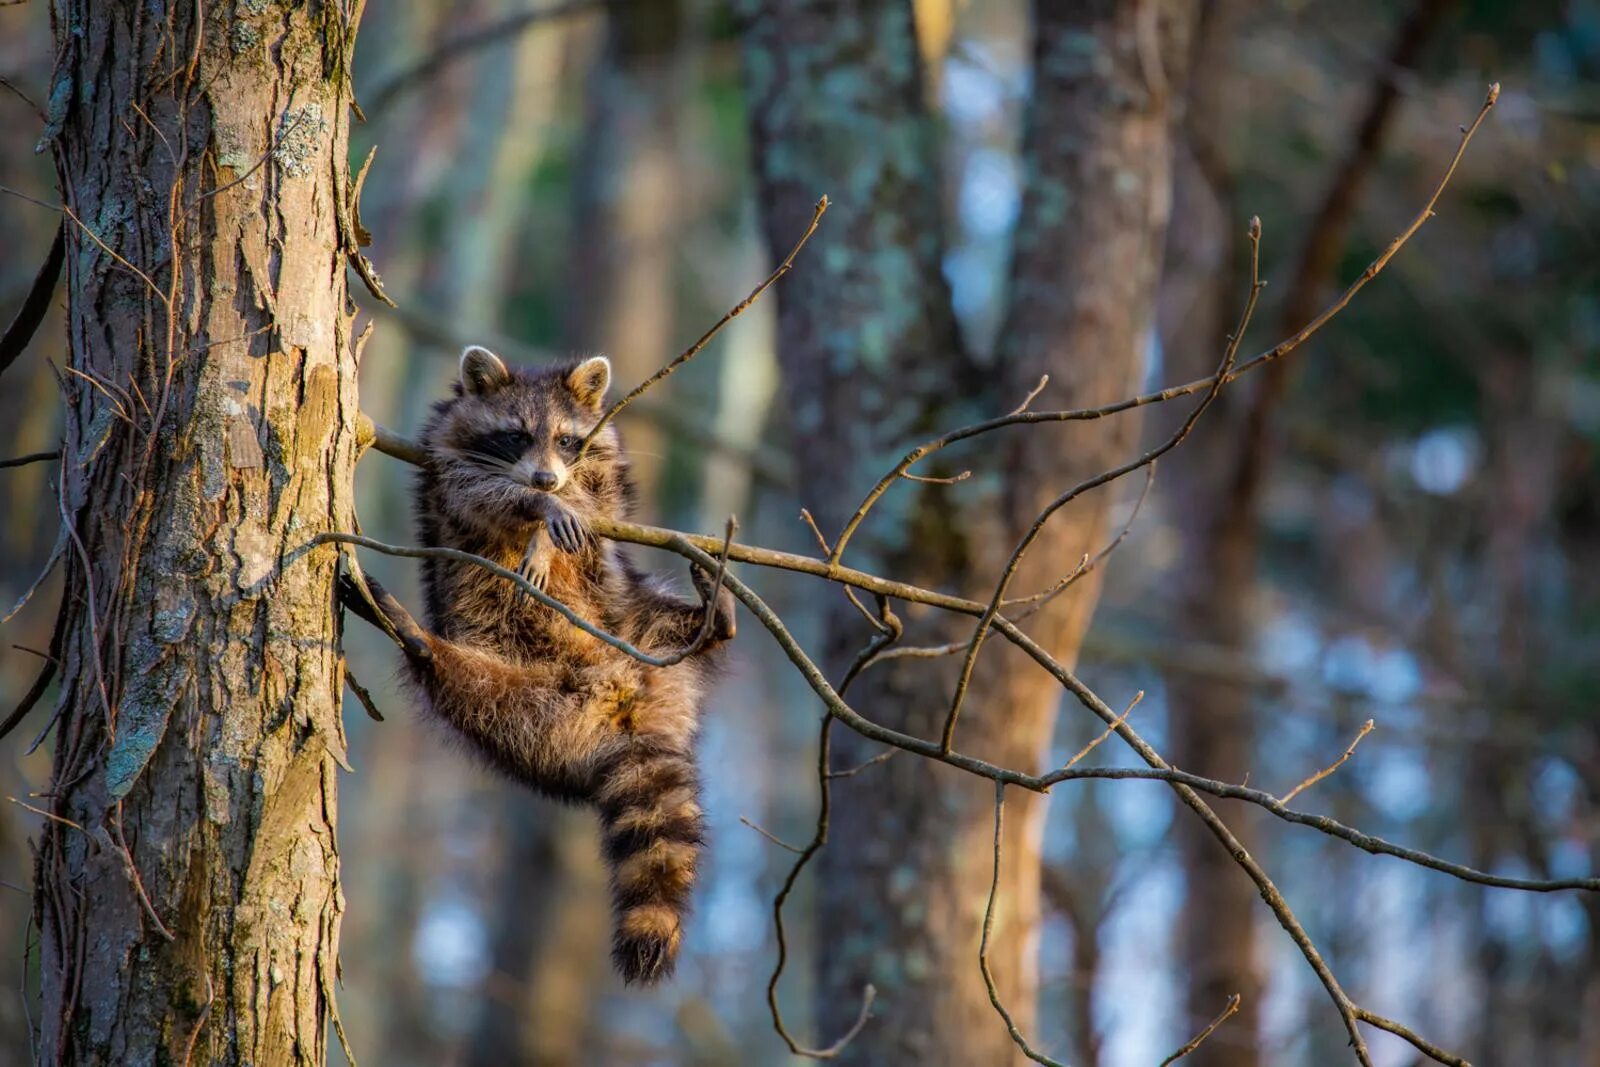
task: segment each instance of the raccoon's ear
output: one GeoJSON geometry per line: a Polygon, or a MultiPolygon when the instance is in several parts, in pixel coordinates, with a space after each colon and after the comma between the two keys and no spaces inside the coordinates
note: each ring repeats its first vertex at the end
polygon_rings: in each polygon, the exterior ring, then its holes
{"type": "Polygon", "coordinates": [[[597,411],[601,410],[605,394],[609,386],[611,374],[610,360],[603,356],[595,356],[579,364],[568,373],[565,380],[567,387],[579,403],[597,411]]]}
{"type": "Polygon", "coordinates": [[[473,345],[464,349],[460,359],[460,386],[466,394],[483,394],[494,391],[510,382],[510,372],[502,360],[492,352],[480,346],[473,345]]]}

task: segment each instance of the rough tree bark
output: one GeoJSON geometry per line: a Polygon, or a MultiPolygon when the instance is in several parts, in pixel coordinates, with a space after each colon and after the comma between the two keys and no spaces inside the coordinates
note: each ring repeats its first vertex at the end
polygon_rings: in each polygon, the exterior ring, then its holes
{"type": "MultiPolygon", "coordinates": [[[[1167,214],[1169,119],[1194,11],[1188,1],[1035,5],[1035,89],[1024,138],[1025,183],[1005,325],[992,359],[964,352],[943,278],[939,181],[909,5],[902,0],[746,4],[743,48],[765,231],[776,256],[787,250],[822,192],[834,205],[800,266],[781,288],[779,335],[803,499],[831,537],[867,487],[918,438],[1014,407],[1045,372],[1053,376],[1044,404],[1066,407],[1107,402],[1132,390],[1142,365],[1167,214]]],[[[852,1022],[866,982],[880,990],[880,1008],[842,1058],[851,1063],[1001,1063],[1019,1056],[989,1002],[975,959],[988,881],[993,793],[986,784],[920,760],[896,759],[837,784],[832,835],[818,871],[820,1038],[830,1042],[852,1022]]],[[[1014,542],[1046,502],[1081,478],[1126,458],[1134,422],[1049,428],[960,457],[977,475],[960,488],[908,483],[891,490],[850,548],[857,565],[986,596],[1014,542]]],[[[957,748],[1012,766],[1036,769],[1050,740],[1060,689],[1010,650],[987,646],[956,736],[957,748]]],[[[1042,801],[1015,795],[991,963],[1002,995],[1025,1032],[1032,1032],[1042,801]]],[[[868,671],[851,691],[852,702],[886,725],[937,738],[950,700],[954,664],[901,660],[868,671]]],[[[1096,493],[1055,518],[1019,573],[1015,589],[1033,591],[1061,578],[1100,542],[1108,496],[1096,493]]],[[[1095,598],[1090,581],[1034,621],[1039,639],[1064,662],[1073,661],[1095,598]]],[[[840,598],[826,617],[830,661],[838,671],[868,635],[860,617],[840,598]]],[[[904,611],[909,645],[967,637],[972,623],[904,611]]],[[[871,753],[852,736],[835,745],[840,767],[871,753]]]]}
{"type": "Polygon", "coordinates": [[[35,876],[42,963],[41,1063],[323,1064],[342,906],[335,839],[335,767],[343,747],[333,553],[300,551],[316,532],[351,526],[350,477],[355,459],[356,363],[342,249],[354,246],[348,212],[348,68],[361,4],[112,3],[66,0],[53,9],[59,53],[50,125],[65,202],[75,218],[67,262],[70,355],[59,507],[69,533],[67,589],[55,651],[61,663],[54,778],[35,876]]]}

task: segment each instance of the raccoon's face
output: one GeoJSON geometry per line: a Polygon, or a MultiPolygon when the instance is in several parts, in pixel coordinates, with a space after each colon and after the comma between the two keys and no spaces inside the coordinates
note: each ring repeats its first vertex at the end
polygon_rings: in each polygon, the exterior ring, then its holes
{"type": "MultiPolygon", "coordinates": [[[[498,356],[484,348],[471,345],[462,354],[456,398],[432,444],[436,460],[448,464],[454,475],[472,474],[540,492],[559,493],[568,486],[584,438],[600,417],[610,379],[610,362],[604,357],[594,357],[572,365],[512,372],[498,356]]],[[[596,439],[585,461],[596,458],[596,447],[608,442],[596,439]]],[[[609,426],[601,437],[610,437],[609,426]]]]}

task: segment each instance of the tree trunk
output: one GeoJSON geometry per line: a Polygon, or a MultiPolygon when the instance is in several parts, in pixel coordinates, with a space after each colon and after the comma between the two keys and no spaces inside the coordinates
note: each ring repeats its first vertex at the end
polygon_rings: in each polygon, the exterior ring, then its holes
{"type": "MultiPolygon", "coordinates": [[[[1043,373],[1052,374],[1049,407],[1109,402],[1133,389],[1141,366],[1167,214],[1170,89],[1183,86],[1180,57],[1192,15],[1190,3],[1036,5],[1035,85],[1024,143],[1025,186],[1011,282],[1011,301],[995,359],[980,362],[963,351],[943,278],[939,179],[909,6],[901,0],[867,0],[851,5],[787,0],[752,7],[743,41],[762,211],[773,254],[786,253],[822,192],[834,205],[798,267],[780,286],[779,336],[803,500],[831,537],[865,490],[912,444],[947,428],[1012,409],[1043,373]]],[[[842,1056],[849,1063],[1003,1063],[1019,1055],[990,1003],[976,964],[978,937],[988,883],[993,789],[968,776],[904,756],[837,783],[831,840],[818,865],[820,1040],[830,1042],[851,1023],[868,981],[881,992],[876,1017],[842,1056]]],[[[978,475],[960,488],[908,483],[891,489],[850,547],[853,562],[884,573],[985,597],[1017,538],[1049,499],[1127,454],[1133,423],[1051,428],[986,439],[961,460],[978,475]]],[[[1050,739],[1061,690],[1019,656],[996,641],[985,648],[955,740],[958,749],[1015,767],[1036,770],[1050,739]]],[[[1033,1029],[1042,801],[1018,795],[1006,847],[991,964],[1002,996],[1025,1033],[1033,1029]]],[[[954,661],[898,660],[866,672],[849,696],[868,716],[898,729],[937,738],[949,704],[954,661]]],[[[1054,519],[1017,576],[1017,591],[1033,591],[1062,577],[1100,543],[1107,497],[1096,493],[1054,519]]],[[[1033,622],[1038,639],[1066,662],[1074,658],[1094,601],[1086,581],[1033,622]]],[[[868,636],[859,616],[839,597],[827,617],[829,659],[837,672],[868,636]]],[[[968,637],[972,621],[905,609],[908,645],[968,637]]],[[[872,753],[852,736],[837,744],[840,767],[872,753]]]]}
{"type": "Polygon", "coordinates": [[[323,1064],[342,906],[335,839],[335,767],[343,748],[333,550],[302,550],[318,531],[351,528],[350,479],[356,454],[355,356],[345,282],[348,68],[360,6],[67,1],[56,7],[58,54],[52,128],[64,198],[75,217],[67,259],[70,362],[60,508],[73,539],[57,656],[63,666],[53,784],[35,877],[42,964],[41,1062],[76,1064],[323,1064]]]}
{"type": "MultiPolygon", "coordinates": [[[[1254,638],[1263,499],[1276,450],[1272,425],[1282,407],[1293,363],[1283,360],[1264,369],[1259,380],[1221,395],[1215,407],[1213,432],[1197,435],[1172,457],[1168,479],[1184,523],[1180,626],[1184,636],[1229,658],[1247,658],[1254,638]]],[[[1197,45],[1188,129],[1190,151],[1179,170],[1181,231],[1174,232],[1166,332],[1176,381],[1203,375],[1213,368],[1248,288],[1240,253],[1243,227],[1230,197],[1232,174],[1226,155],[1230,58],[1247,7],[1228,0],[1211,0],[1197,45]]],[[[1261,1059],[1259,1024],[1264,982],[1256,928],[1258,891],[1248,877],[1199,825],[1185,822],[1175,828],[1185,867],[1186,898],[1179,936],[1188,979],[1186,1029],[1198,1029],[1233,993],[1241,995],[1241,1008],[1229,1026],[1233,1039],[1208,1042],[1191,1054],[1195,1067],[1254,1067],[1261,1059]]],[[[1319,203],[1291,276],[1278,333],[1287,337],[1312,319],[1343,251],[1358,199],[1395,116],[1400,74],[1414,68],[1451,0],[1419,0],[1398,30],[1347,147],[1319,203]]],[[[1173,764],[1224,781],[1243,781],[1257,758],[1254,698],[1248,684],[1175,670],[1168,675],[1173,764]]],[[[1241,818],[1232,828],[1242,844],[1253,852],[1260,837],[1254,820],[1241,818]]]]}
{"type": "MultiPolygon", "coordinates": [[[[1184,150],[1175,165],[1175,212],[1162,291],[1161,326],[1171,381],[1189,380],[1211,372],[1235,324],[1250,281],[1240,255],[1245,231],[1232,197],[1233,171],[1224,146],[1241,5],[1227,0],[1208,2],[1195,44],[1184,150]]],[[[1207,416],[1211,424],[1166,460],[1162,481],[1182,528],[1185,564],[1181,569],[1179,629],[1186,638],[1244,655],[1250,644],[1257,550],[1253,492],[1245,475],[1236,471],[1245,419],[1239,390],[1223,392],[1207,416]]],[[[1259,894],[1253,883],[1201,825],[1181,819],[1173,826],[1185,872],[1185,904],[1177,925],[1178,954],[1184,963],[1186,1012],[1177,1029],[1196,1033],[1235,992],[1241,996],[1240,1009],[1225,1031],[1190,1054],[1195,1064],[1253,1067],[1259,1062],[1258,1031],[1263,987],[1256,924],[1259,894]]],[[[1231,782],[1247,777],[1256,753],[1252,693],[1246,684],[1178,670],[1167,673],[1172,763],[1231,782]]],[[[1248,850],[1255,851],[1259,837],[1254,819],[1242,818],[1229,825],[1248,850]]]]}

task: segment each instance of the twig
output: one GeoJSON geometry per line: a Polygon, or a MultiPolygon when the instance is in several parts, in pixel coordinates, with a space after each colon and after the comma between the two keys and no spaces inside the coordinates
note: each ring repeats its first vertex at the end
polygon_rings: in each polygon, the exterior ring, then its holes
{"type": "Polygon", "coordinates": [[[1002,607],[1007,608],[1019,606],[1038,605],[1031,610],[1017,614],[1014,618],[1019,621],[1028,617],[1049,601],[1053,599],[1104,563],[1130,534],[1153,484],[1158,464],[1153,460],[1146,469],[1145,482],[1126,521],[1116,536],[1091,558],[1086,554],[1075,569],[1048,589],[1030,596],[1005,601],[1002,607]]]}
{"type": "Polygon", "coordinates": [[[369,690],[360,682],[350,670],[346,661],[345,670],[345,680],[346,684],[362,705],[369,717],[375,721],[382,722],[386,719],[376,705],[369,690]]]}
{"type": "Polygon", "coordinates": [[[900,750],[891,747],[889,750],[874,756],[848,769],[828,772],[828,779],[834,780],[852,777],[872,767],[887,762],[900,750]]]}
{"type": "Polygon", "coordinates": [[[804,849],[786,842],[773,833],[746,817],[741,815],[739,821],[774,844],[796,855],[804,855],[804,849]]]}
{"type": "Polygon", "coordinates": [[[53,572],[64,553],[66,538],[63,534],[58,536],[50,555],[38,574],[13,605],[4,615],[0,615],[0,625],[7,623],[19,613],[53,572]]]}
{"type": "Polygon", "coordinates": [[[1020,415],[1027,411],[1032,402],[1042,392],[1049,382],[1049,374],[1043,374],[1034,387],[1024,398],[1020,404],[1009,413],[1010,417],[1020,415]]]}
{"type": "Polygon", "coordinates": [[[1362,739],[1374,729],[1376,722],[1372,719],[1368,719],[1345,751],[1334,763],[1305,779],[1281,798],[1280,803],[1287,804],[1296,796],[1306,789],[1329,776],[1351,757],[1362,739]]]}
{"type": "MultiPolygon", "coordinates": [[[[7,77],[0,75],[0,87],[7,90],[30,108],[41,123],[49,124],[48,116],[44,110],[33,97],[7,77]]],[[[24,0],[7,0],[2,6],[8,6],[12,3],[24,2],[24,0]]]]}
{"type": "Polygon", "coordinates": [[[693,358],[729,323],[749,308],[772,285],[792,268],[795,258],[818,228],[822,216],[830,204],[825,194],[816,203],[813,215],[807,228],[778,267],[743,300],[732,308],[694,343],[607,409],[585,437],[577,452],[577,461],[581,461],[595,438],[616,415],[647,390],[693,358]]]}
{"type": "Polygon", "coordinates": [[[1427,1041],[1403,1025],[1357,1006],[1353,1009],[1357,1017],[1362,1021],[1400,1037],[1410,1043],[1420,1051],[1437,1062],[1453,1067],[1472,1067],[1467,1061],[1427,1041]]]}
{"type": "Polygon", "coordinates": [[[1237,993],[1230,996],[1224,1010],[1192,1039],[1162,1061],[1159,1067],[1166,1067],[1196,1050],[1219,1026],[1239,1010],[1241,1003],[1241,996],[1237,993]]]}
{"type": "Polygon", "coordinates": [[[289,122],[283,124],[281,128],[271,139],[266,149],[256,163],[235,178],[222,185],[200,194],[190,206],[190,211],[200,203],[229,190],[245,182],[272,158],[273,154],[295,130],[306,116],[307,112],[302,110],[295,114],[289,122]]]}
{"type": "Polygon", "coordinates": [[[40,808],[21,800],[14,796],[8,796],[7,800],[35,814],[77,830],[88,836],[93,836],[80,824],[75,821],[40,808]]]}
{"type": "MultiPolygon", "coordinates": [[[[868,624],[881,633],[887,632],[882,623],[861,602],[853,589],[846,584],[843,588],[847,599],[868,624]]],[[[808,526],[818,543],[821,550],[826,557],[831,551],[826,538],[808,509],[802,507],[799,513],[801,518],[808,526]]]]}
{"type": "MultiPolygon", "coordinates": [[[[774,1028],[793,1054],[812,1059],[825,1060],[834,1058],[850,1043],[866,1024],[877,990],[870,984],[864,986],[861,1005],[856,1020],[834,1043],[823,1048],[810,1048],[802,1045],[788,1032],[778,1003],[777,992],[787,960],[787,941],[783,918],[783,906],[807,864],[827,842],[831,809],[831,731],[835,717],[830,711],[823,714],[819,730],[817,769],[819,797],[817,818],[813,838],[799,854],[774,898],[773,909],[777,954],[767,988],[767,1001],[774,1028]]],[[[879,597],[879,607],[883,625],[862,649],[841,680],[839,691],[845,692],[871,658],[899,637],[902,629],[886,598],[879,597]]]]}
{"type": "Polygon", "coordinates": [[[962,482],[970,478],[972,473],[970,469],[964,470],[953,476],[946,477],[917,475],[907,472],[901,472],[900,477],[909,481],[926,484],[952,485],[962,482]]]}
{"type": "Polygon", "coordinates": [[[183,1062],[183,1067],[187,1067],[192,1061],[194,1052],[200,1035],[209,1020],[210,1011],[215,999],[215,988],[208,970],[206,980],[208,995],[206,1002],[201,1008],[193,1031],[186,1044],[186,1050],[183,1062]]]}
{"type": "Polygon", "coordinates": [[[1097,736],[1086,744],[1063,767],[1070,768],[1074,766],[1087,756],[1127,720],[1133,710],[1144,698],[1145,692],[1141,689],[1135,695],[1125,710],[1097,736]]]}
{"type": "MultiPolygon", "coordinates": [[[[160,935],[169,942],[177,940],[162,921],[146,891],[124,835],[122,823],[122,802],[120,798],[113,809],[114,817],[113,825],[116,831],[116,844],[124,863],[125,871],[147,915],[160,935]]],[[[108,840],[110,835],[104,835],[108,840]]]]}
{"type": "Polygon", "coordinates": [[[19,467],[38,462],[46,462],[60,459],[60,450],[40,452],[0,460],[0,469],[19,467]]]}
{"type": "Polygon", "coordinates": [[[995,787],[992,879],[985,910],[979,952],[979,964],[990,1002],[1001,1017],[1014,1043],[1029,1059],[1046,1067],[1066,1067],[1066,1065],[1035,1050],[1022,1034],[1000,998],[988,961],[988,947],[993,926],[995,906],[1000,880],[1005,784],[997,781],[995,787]]]}

